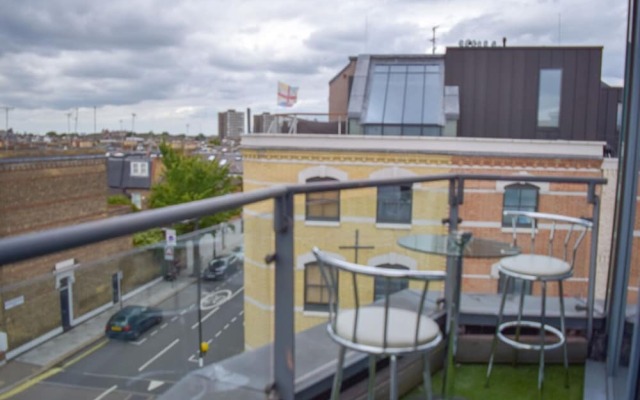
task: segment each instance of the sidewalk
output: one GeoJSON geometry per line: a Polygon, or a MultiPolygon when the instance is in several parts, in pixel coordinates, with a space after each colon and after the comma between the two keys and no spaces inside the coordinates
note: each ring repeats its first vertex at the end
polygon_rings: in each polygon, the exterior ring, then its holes
{"type": "MultiPolygon", "coordinates": [[[[5,365],[0,367],[0,393],[6,392],[23,382],[37,375],[65,359],[84,347],[104,337],[104,327],[108,319],[120,308],[120,304],[116,304],[100,314],[36,347],[9,361],[5,365]]],[[[184,273],[172,282],[161,280],[124,301],[123,306],[133,304],[147,306],[154,306],[169,298],[194,282],[195,278],[184,273]]]]}

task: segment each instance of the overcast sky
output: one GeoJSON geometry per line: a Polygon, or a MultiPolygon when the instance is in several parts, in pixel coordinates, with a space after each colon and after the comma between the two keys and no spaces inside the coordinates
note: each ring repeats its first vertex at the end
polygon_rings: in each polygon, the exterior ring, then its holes
{"type": "MultiPolygon", "coordinates": [[[[349,56],[364,53],[431,53],[432,27],[437,25],[437,53],[443,53],[446,46],[457,46],[460,39],[468,38],[501,42],[502,37],[508,37],[508,45],[604,45],[602,73],[605,82],[621,86],[623,75],[627,4],[626,0],[491,0],[232,0],[121,0],[99,1],[75,0],[1,0],[0,5],[0,107],[11,107],[8,125],[18,132],[67,132],[69,120],[67,114],[79,107],[78,132],[93,132],[95,105],[98,129],[130,129],[135,112],[135,131],[184,133],[212,135],[217,133],[217,112],[232,108],[254,112],[327,112],[328,82],[347,62],[349,56]],[[279,80],[299,87],[299,101],[292,109],[276,107],[276,85],[279,80]]],[[[5,128],[5,112],[1,109],[0,130],[5,128]]],[[[71,132],[75,129],[75,114],[71,118],[71,132]]]]}

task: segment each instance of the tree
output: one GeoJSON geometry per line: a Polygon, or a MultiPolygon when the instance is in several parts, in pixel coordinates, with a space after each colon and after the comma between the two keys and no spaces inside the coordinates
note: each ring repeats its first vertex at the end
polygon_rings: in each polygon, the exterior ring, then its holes
{"type": "Polygon", "coordinates": [[[57,133],[54,131],[50,131],[46,133],[46,136],[51,137],[57,137],[57,133]]]}
{"type": "Polygon", "coordinates": [[[199,133],[196,137],[196,139],[200,141],[204,141],[206,138],[204,134],[203,133],[199,133]]]}
{"type": "MultiPolygon", "coordinates": [[[[215,162],[211,162],[200,157],[183,155],[172,148],[164,141],[160,146],[165,168],[162,182],[152,187],[149,202],[150,208],[157,208],[220,196],[234,192],[236,187],[227,166],[221,166],[215,162]]],[[[234,210],[200,218],[198,222],[199,228],[215,225],[228,220],[233,216],[238,214],[239,210],[234,210]]],[[[175,227],[179,234],[191,231],[195,225],[195,221],[178,224],[175,227]]]]}

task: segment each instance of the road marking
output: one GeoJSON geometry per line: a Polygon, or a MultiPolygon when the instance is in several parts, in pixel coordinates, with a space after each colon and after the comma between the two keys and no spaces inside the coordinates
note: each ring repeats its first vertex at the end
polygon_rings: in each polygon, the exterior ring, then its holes
{"type": "Polygon", "coordinates": [[[213,340],[213,339],[210,339],[206,341],[208,342],[206,343],[211,344],[213,340]]]}
{"type": "Polygon", "coordinates": [[[225,330],[228,329],[229,325],[228,322],[224,327],[223,329],[225,330]]]}
{"type": "Polygon", "coordinates": [[[100,400],[102,399],[112,392],[117,389],[117,387],[119,386],[115,385],[111,387],[94,399],[95,400],[100,400]]]}
{"type": "Polygon", "coordinates": [[[69,361],[62,365],[63,369],[68,367],[79,361],[83,358],[94,352],[102,347],[108,343],[108,340],[104,340],[93,347],[87,350],[81,354],[69,361]]]}
{"type": "MultiPolygon", "coordinates": [[[[206,321],[206,319],[207,319],[217,311],[219,310],[219,307],[214,309],[208,313],[203,317],[201,319],[202,322],[206,321]]],[[[197,322],[193,325],[192,325],[191,329],[195,329],[198,327],[199,323],[197,322]]]]}
{"type": "Polygon", "coordinates": [[[231,321],[231,323],[234,323],[237,319],[237,317],[233,317],[231,321]]]}
{"type": "Polygon", "coordinates": [[[163,385],[164,383],[163,381],[151,380],[150,382],[147,390],[150,391],[151,391],[163,385]]]}
{"type": "Polygon", "coordinates": [[[148,366],[154,361],[160,357],[169,350],[176,344],[181,340],[177,337],[174,341],[157,354],[144,364],[138,369],[140,373],[143,370],[148,366]]]}
{"type": "Polygon", "coordinates": [[[217,338],[221,335],[222,331],[218,331],[215,336],[215,338],[217,338]]]}
{"type": "Polygon", "coordinates": [[[179,314],[182,315],[186,314],[187,313],[189,309],[184,309],[182,310],[181,310],[179,314]]]}
{"type": "Polygon", "coordinates": [[[128,342],[131,344],[138,346],[142,345],[145,341],[146,343],[147,338],[143,338],[143,339],[138,341],[134,341],[128,342]]]}
{"type": "Polygon", "coordinates": [[[0,400],[5,400],[10,398],[17,394],[22,392],[27,389],[43,380],[48,378],[62,371],[62,368],[53,368],[25,382],[13,389],[0,395],[0,400]]]}
{"type": "Polygon", "coordinates": [[[239,315],[243,315],[244,313],[243,309],[242,311],[240,311],[239,315]]]}
{"type": "Polygon", "coordinates": [[[155,330],[149,334],[151,335],[149,336],[153,336],[157,334],[158,332],[157,328],[156,330],[155,330]]]}
{"type": "Polygon", "coordinates": [[[178,316],[174,316],[171,320],[171,322],[173,322],[177,320],[178,318],[178,316]]]}
{"type": "Polygon", "coordinates": [[[168,325],[168,323],[166,322],[164,323],[160,326],[160,329],[163,329],[167,327],[168,325]]]}

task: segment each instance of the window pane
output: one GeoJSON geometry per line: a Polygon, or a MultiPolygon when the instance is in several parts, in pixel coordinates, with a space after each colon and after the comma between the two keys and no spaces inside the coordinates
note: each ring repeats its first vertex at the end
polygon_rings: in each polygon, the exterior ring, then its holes
{"type": "MultiPolygon", "coordinates": [[[[384,298],[388,287],[389,295],[408,288],[408,279],[390,279],[387,284],[386,278],[376,277],[374,283],[374,300],[378,300],[384,298]]],[[[384,264],[377,267],[384,268],[395,269],[408,270],[408,268],[401,265],[391,264],[384,264]]]]}
{"type": "MultiPolygon", "coordinates": [[[[503,208],[503,211],[537,211],[538,189],[531,185],[515,184],[505,188],[503,208]]],[[[526,227],[531,226],[531,222],[530,218],[519,216],[516,220],[516,226],[526,227]]],[[[502,225],[506,227],[512,226],[514,216],[502,216],[502,225]]]]}
{"type": "Polygon", "coordinates": [[[406,74],[395,73],[390,75],[388,84],[383,121],[386,124],[398,124],[402,122],[402,116],[403,104],[406,81],[406,74]]]}
{"type": "Polygon", "coordinates": [[[386,223],[411,223],[412,195],[411,185],[405,186],[387,186],[378,188],[377,211],[377,222],[386,223]]]}
{"type": "Polygon", "coordinates": [[[423,129],[419,126],[403,126],[402,131],[402,135],[409,136],[420,136],[423,129]]]}
{"type": "Polygon", "coordinates": [[[422,120],[423,101],[424,81],[424,74],[409,74],[407,77],[407,84],[404,105],[403,123],[408,124],[420,124],[422,120]]]}
{"type": "Polygon", "coordinates": [[[538,108],[538,127],[559,127],[562,72],[560,69],[541,69],[540,74],[538,108]]]}
{"type": "Polygon", "coordinates": [[[364,134],[367,135],[382,135],[382,126],[380,125],[365,125],[364,128],[364,134]]]}
{"type": "Polygon", "coordinates": [[[431,73],[427,73],[425,76],[425,86],[424,93],[425,99],[423,105],[423,110],[422,123],[426,125],[441,125],[444,123],[443,102],[443,91],[441,78],[441,74],[431,73]]]}
{"type": "Polygon", "coordinates": [[[402,130],[401,126],[397,125],[384,125],[383,128],[384,135],[401,135],[402,130]]]}
{"type": "Polygon", "coordinates": [[[382,73],[374,73],[371,84],[368,101],[365,122],[370,123],[382,123],[385,101],[385,97],[387,89],[387,84],[388,74],[382,73]]]}
{"type": "Polygon", "coordinates": [[[536,190],[528,189],[523,189],[520,191],[521,197],[520,195],[521,201],[521,206],[527,207],[534,207],[537,203],[537,192],[536,190]]]}
{"type": "MultiPolygon", "coordinates": [[[[340,195],[339,191],[328,191],[326,192],[310,193],[306,195],[305,206],[306,216],[306,220],[333,221],[339,221],[340,214],[340,210],[339,206],[340,202],[340,195]]],[[[308,182],[335,181],[335,179],[327,178],[311,178],[306,181],[308,182]]]]}

